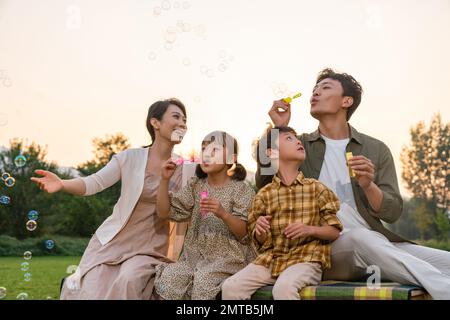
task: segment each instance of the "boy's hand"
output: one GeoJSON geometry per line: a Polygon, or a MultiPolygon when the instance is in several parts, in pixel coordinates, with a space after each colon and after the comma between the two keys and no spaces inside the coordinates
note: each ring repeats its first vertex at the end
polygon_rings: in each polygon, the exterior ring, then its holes
{"type": "Polygon", "coordinates": [[[207,199],[200,200],[200,208],[201,212],[210,212],[214,213],[217,217],[223,219],[226,215],[227,214],[225,210],[219,201],[215,199],[211,198],[205,198],[207,199]]]}
{"type": "Polygon", "coordinates": [[[169,180],[172,176],[174,173],[176,169],[176,164],[171,160],[173,159],[168,159],[167,161],[163,163],[161,170],[161,178],[165,180],[169,180]]]}
{"type": "Polygon", "coordinates": [[[281,99],[281,100],[274,101],[272,107],[269,112],[269,115],[271,119],[275,126],[287,126],[289,123],[291,115],[290,104],[289,104],[285,102],[281,99]],[[283,111],[279,111],[279,108],[285,110],[283,111]]]}
{"type": "Polygon", "coordinates": [[[295,222],[290,224],[285,228],[284,233],[286,237],[290,239],[304,238],[315,235],[314,234],[314,227],[306,225],[302,223],[298,222],[295,222]]]}
{"type": "Polygon", "coordinates": [[[270,229],[270,224],[272,216],[261,216],[257,219],[255,228],[256,234],[257,236],[266,235],[267,233],[270,229]]]}

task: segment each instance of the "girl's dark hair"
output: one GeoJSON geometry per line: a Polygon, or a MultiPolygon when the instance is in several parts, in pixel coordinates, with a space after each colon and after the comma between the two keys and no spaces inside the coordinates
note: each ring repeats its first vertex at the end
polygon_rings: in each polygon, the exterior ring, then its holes
{"type": "MultiPolygon", "coordinates": [[[[233,164],[233,155],[238,156],[238,143],[236,139],[227,133],[223,131],[214,131],[209,134],[204,138],[202,142],[202,146],[208,145],[213,142],[222,145],[227,151],[227,157],[226,161],[229,169],[233,164]]],[[[241,163],[236,162],[236,167],[234,171],[234,174],[231,178],[234,180],[241,181],[245,180],[247,173],[245,169],[241,163]]],[[[197,164],[195,173],[198,178],[203,179],[207,177],[207,175],[201,168],[200,164],[197,164]]]]}
{"type": "Polygon", "coordinates": [[[261,168],[270,168],[272,164],[270,161],[262,161],[260,157],[262,153],[266,159],[266,151],[269,149],[278,150],[278,145],[277,141],[280,133],[292,133],[297,135],[296,131],[292,128],[287,126],[274,126],[276,127],[269,126],[260,138],[254,142],[254,146],[253,155],[256,160],[257,164],[257,175],[261,176],[256,181],[256,186],[258,190],[271,182],[274,175],[272,174],[261,174],[261,168]],[[274,135],[271,133],[275,133],[274,135]]]}
{"type": "Polygon", "coordinates": [[[154,118],[160,121],[170,105],[174,105],[181,109],[184,116],[187,117],[186,113],[186,109],[183,103],[179,100],[175,98],[165,99],[166,100],[157,101],[150,106],[148,112],[146,123],[147,129],[151,137],[151,144],[146,147],[152,146],[155,140],[155,131],[153,127],[150,122],[151,119],[154,118]]]}

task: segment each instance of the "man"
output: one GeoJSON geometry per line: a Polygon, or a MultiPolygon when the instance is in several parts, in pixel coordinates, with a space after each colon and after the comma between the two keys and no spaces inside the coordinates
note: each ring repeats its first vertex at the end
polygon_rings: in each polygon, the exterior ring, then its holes
{"type": "MultiPolygon", "coordinates": [[[[303,134],[300,138],[306,150],[306,161],[299,167],[305,176],[320,180],[337,194],[341,202],[341,208],[337,215],[344,225],[343,233],[332,245],[331,269],[324,273],[323,280],[358,280],[364,276],[368,267],[374,264],[380,268],[382,278],[405,284],[414,284],[424,287],[434,299],[450,299],[450,252],[420,246],[406,240],[385,228],[381,221],[392,224],[401,216],[403,204],[398,185],[394,162],[389,148],[382,142],[370,136],[360,133],[347,123],[361,102],[362,87],[351,75],[336,72],[331,69],[326,69],[319,73],[310,101],[311,105],[310,114],[319,121],[318,130],[310,134],[303,134]],[[355,156],[347,162],[346,152],[351,152],[355,156]],[[355,177],[350,177],[349,168],[353,170],[355,177]]],[[[274,102],[269,115],[276,126],[288,126],[291,115],[290,105],[281,100],[274,102]]],[[[270,176],[261,175],[259,167],[255,177],[257,186],[264,185],[270,176]]]]}

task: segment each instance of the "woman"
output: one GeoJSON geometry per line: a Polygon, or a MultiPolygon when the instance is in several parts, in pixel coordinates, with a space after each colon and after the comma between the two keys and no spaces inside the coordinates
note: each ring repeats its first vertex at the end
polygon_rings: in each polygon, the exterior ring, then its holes
{"type": "MultiPolygon", "coordinates": [[[[129,149],[113,156],[109,163],[95,174],[82,178],[63,180],[53,173],[41,170],[35,170],[40,177],[31,178],[41,189],[49,193],[62,191],[76,195],[92,195],[109,187],[121,180],[121,195],[111,214],[96,231],[82,257],[77,272],[66,280],[61,292],[61,299],[152,299],[155,268],[159,264],[172,261],[167,256],[169,241],[169,222],[158,217],[155,211],[157,193],[160,179],[161,165],[170,158],[175,156],[172,152],[174,145],[180,143],[186,130],[186,108],[179,100],[170,99],[156,102],[149,108],[146,125],[152,139],[152,144],[144,148],[129,149]]],[[[181,187],[182,175],[182,167],[179,166],[170,182],[170,190],[175,191],[181,187]]]]}

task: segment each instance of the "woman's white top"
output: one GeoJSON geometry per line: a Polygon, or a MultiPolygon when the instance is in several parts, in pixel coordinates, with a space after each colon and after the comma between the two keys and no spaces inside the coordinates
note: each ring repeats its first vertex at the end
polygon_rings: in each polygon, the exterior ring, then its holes
{"type": "MultiPolygon", "coordinates": [[[[86,188],[85,196],[96,194],[122,180],[120,197],[115,205],[112,213],[100,226],[95,233],[101,244],[104,245],[114,238],[117,233],[125,226],[133,211],[143,190],[144,185],[145,173],[148,158],[149,148],[136,148],[123,151],[113,156],[106,166],[94,174],[87,177],[79,178],[84,181],[86,188]]],[[[188,179],[194,175],[195,171],[195,163],[189,163],[185,162],[183,165],[182,178],[182,187],[186,184],[188,179]]],[[[179,157],[174,154],[171,155],[175,158],[179,157]]]]}

